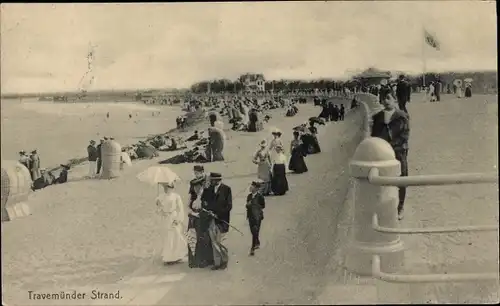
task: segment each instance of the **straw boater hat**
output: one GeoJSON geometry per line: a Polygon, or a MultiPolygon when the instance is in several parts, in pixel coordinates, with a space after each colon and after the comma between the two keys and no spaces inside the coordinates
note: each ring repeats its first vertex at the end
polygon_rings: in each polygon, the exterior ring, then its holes
{"type": "Polygon", "coordinates": [[[251,186],[255,187],[260,188],[264,182],[261,180],[257,179],[257,180],[252,181],[250,185],[251,186]]]}
{"type": "Polygon", "coordinates": [[[264,139],[260,142],[260,146],[262,147],[266,147],[267,145],[267,141],[268,140],[264,139]]]}
{"type": "Polygon", "coordinates": [[[277,135],[281,136],[282,134],[281,130],[277,129],[279,128],[275,128],[273,129],[271,134],[273,135],[277,135]]]}
{"type": "Polygon", "coordinates": [[[219,173],[211,172],[209,177],[212,181],[213,180],[217,181],[222,180],[222,175],[219,173]]]}

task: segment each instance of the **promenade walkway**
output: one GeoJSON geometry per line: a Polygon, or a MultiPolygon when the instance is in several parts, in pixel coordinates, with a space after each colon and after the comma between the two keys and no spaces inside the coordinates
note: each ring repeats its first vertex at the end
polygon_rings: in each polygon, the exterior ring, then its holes
{"type": "MultiPolygon", "coordinates": [[[[409,159],[409,175],[438,174],[450,174],[462,172],[488,172],[497,171],[498,163],[498,105],[496,96],[477,95],[469,99],[458,99],[450,95],[444,95],[442,102],[436,103],[421,102],[418,98],[409,104],[410,121],[411,129],[409,159]]],[[[398,284],[392,284],[365,278],[357,278],[343,270],[344,252],[353,215],[352,203],[347,203],[340,219],[338,243],[343,246],[336,253],[329,266],[332,276],[325,290],[318,298],[319,304],[408,303],[473,303],[498,302],[499,284],[490,283],[398,284]]],[[[409,187],[405,207],[405,217],[400,226],[407,228],[440,226],[497,224],[499,216],[498,197],[498,185],[456,185],[452,186],[420,187],[409,187]]],[[[405,260],[405,268],[401,273],[414,274],[437,273],[476,273],[498,271],[499,246],[498,232],[484,232],[482,233],[464,233],[400,236],[406,245],[405,260]]]]}

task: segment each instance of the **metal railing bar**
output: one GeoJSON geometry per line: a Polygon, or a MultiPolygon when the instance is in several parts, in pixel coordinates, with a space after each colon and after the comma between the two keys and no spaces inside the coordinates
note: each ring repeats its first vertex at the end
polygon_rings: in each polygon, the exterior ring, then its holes
{"type": "Polygon", "coordinates": [[[372,276],[383,281],[395,283],[424,283],[447,282],[461,282],[484,281],[493,281],[499,279],[499,273],[477,273],[455,274],[431,274],[409,275],[386,273],[381,271],[380,262],[380,258],[378,255],[374,255],[372,259],[372,276]]]}
{"type": "Polygon", "coordinates": [[[498,183],[498,173],[465,173],[457,174],[435,175],[423,175],[403,177],[398,176],[396,177],[387,177],[379,176],[379,170],[376,168],[372,168],[369,173],[368,177],[368,181],[372,184],[380,186],[396,186],[400,187],[411,186],[435,186],[448,185],[471,184],[477,184],[498,183]]]}
{"type": "Polygon", "coordinates": [[[469,232],[477,232],[498,231],[499,227],[496,225],[463,226],[443,227],[416,228],[395,228],[383,227],[379,225],[377,213],[372,216],[372,227],[375,231],[383,233],[402,234],[419,234],[442,233],[469,232]]]}

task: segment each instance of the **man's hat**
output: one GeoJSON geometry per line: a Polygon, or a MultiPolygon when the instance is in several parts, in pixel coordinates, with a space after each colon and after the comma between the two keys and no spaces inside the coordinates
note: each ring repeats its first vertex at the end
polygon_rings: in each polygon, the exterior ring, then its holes
{"type": "Polygon", "coordinates": [[[261,180],[256,180],[251,182],[251,186],[258,187],[260,187],[264,182],[261,180]]]}
{"type": "Polygon", "coordinates": [[[95,141],[94,140],[90,140],[91,145],[92,144],[95,144],[95,141]]]}
{"type": "Polygon", "coordinates": [[[18,153],[20,154],[24,154],[27,153],[23,150],[22,150],[18,153]]]}
{"type": "Polygon", "coordinates": [[[108,137],[105,137],[102,139],[107,140],[108,140],[108,137]]]}
{"type": "Polygon", "coordinates": [[[211,172],[210,175],[210,179],[213,180],[220,180],[222,179],[222,175],[219,173],[211,172]]]}
{"type": "Polygon", "coordinates": [[[203,172],[204,170],[204,166],[200,165],[194,165],[193,170],[199,172],[203,172]]]}
{"type": "Polygon", "coordinates": [[[37,153],[37,150],[35,149],[31,152],[32,154],[37,153]]]}

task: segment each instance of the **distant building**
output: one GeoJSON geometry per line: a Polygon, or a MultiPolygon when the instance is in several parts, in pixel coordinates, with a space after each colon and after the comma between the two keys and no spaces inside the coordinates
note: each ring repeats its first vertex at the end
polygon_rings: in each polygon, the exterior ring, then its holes
{"type": "Polygon", "coordinates": [[[263,75],[261,74],[252,74],[248,73],[243,75],[239,77],[239,79],[243,86],[245,92],[264,92],[265,90],[265,79],[263,75]]]}

